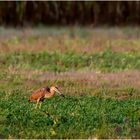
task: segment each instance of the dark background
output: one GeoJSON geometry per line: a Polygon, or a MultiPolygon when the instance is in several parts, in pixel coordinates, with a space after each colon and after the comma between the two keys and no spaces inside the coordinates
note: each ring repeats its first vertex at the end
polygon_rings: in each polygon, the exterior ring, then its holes
{"type": "Polygon", "coordinates": [[[0,25],[10,25],[14,26],[37,25],[41,24],[46,25],[79,25],[90,25],[94,26],[103,25],[139,25],[140,23],[140,2],[138,1],[115,1],[117,2],[109,1],[111,2],[99,1],[90,2],[84,1],[83,2],[77,1],[41,1],[11,1],[5,2],[7,1],[1,1],[0,4],[0,25]]]}

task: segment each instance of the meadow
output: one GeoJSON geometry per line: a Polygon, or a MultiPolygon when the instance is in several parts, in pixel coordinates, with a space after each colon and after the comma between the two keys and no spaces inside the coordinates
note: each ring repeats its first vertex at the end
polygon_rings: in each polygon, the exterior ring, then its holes
{"type": "Polygon", "coordinates": [[[2,27],[0,29],[0,113],[0,138],[8,138],[26,139],[33,138],[37,139],[50,138],[62,138],[66,139],[73,138],[135,138],[140,138],[140,81],[139,83],[140,75],[140,39],[140,28],[136,27],[104,27],[100,28],[80,27],[44,27],[16,29],[10,28],[6,29],[2,27]],[[41,109],[35,109],[35,104],[27,101],[33,90],[45,86],[58,85],[63,93],[65,94],[65,99],[57,95],[54,98],[46,100],[42,103],[41,109]]]}

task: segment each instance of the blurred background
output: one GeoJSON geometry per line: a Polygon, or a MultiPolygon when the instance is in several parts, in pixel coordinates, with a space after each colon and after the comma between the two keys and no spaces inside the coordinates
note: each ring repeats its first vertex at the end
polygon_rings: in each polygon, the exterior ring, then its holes
{"type": "Polygon", "coordinates": [[[51,25],[71,25],[75,24],[86,25],[91,25],[95,26],[102,25],[126,25],[135,24],[139,25],[140,23],[140,1],[115,1],[117,2],[111,1],[106,2],[102,1],[95,1],[91,2],[87,1],[79,2],[81,1],[59,1],[61,2],[55,1],[11,1],[5,2],[7,1],[1,1],[0,4],[0,24],[3,25],[21,26],[26,25],[36,25],[40,24],[51,25]]]}

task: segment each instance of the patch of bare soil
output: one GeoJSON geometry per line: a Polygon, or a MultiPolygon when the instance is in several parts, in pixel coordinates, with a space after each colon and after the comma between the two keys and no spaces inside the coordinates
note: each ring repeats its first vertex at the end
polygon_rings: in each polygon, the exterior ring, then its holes
{"type": "Polygon", "coordinates": [[[82,82],[83,86],[84,84],[96,87],[100,87],[100,86],[104,85],[111,88],[117,87],[124,87],[128,86],[140,89],[140,71],[132,70],[134,71],[126,71],[114,73],[105,73],[87,72],[70,72],[56,73],[48,72],[41,74],[38,78],[39,80],[44,81],[50,80],[54,81],[56,80],[73,81],[82,82]]]}
{"type": "Polygon", "coordinates": [[[49,72],[38,70],[22,70],[17,68],[13,68],[11,67],[6,71],[14,75],[17,74],[22,76],[23,74],[30,82],[30,80],[46,83],[44,82],[51,81],[57,81],[72,82],[76,83],[76,82],[84,87],[85,85],[85,87],[89,86],[91,88],[98,88],[102,86],[105,86],[111,88],[116,88],[129,87],[133,87],[139,89],[140,89],[140,71],[138,70],[131,70],[118,72],[110,73],[104,73],[89,71],[80,72],[76,71],[70,72],[63,72],[57,73],[53,72],[49,72]]]}

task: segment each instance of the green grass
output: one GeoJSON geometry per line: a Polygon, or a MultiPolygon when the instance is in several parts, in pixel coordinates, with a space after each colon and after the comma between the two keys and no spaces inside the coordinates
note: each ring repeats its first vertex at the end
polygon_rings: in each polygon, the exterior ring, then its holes
{"type": "Polygon", "coordinates": [[[114,52],[110,49],[106,49],[105,51],[98,53],[92,54],[90,55],[85,53],[81,54],[70,52],[61,53],[57,51],[58,52],[46,52],[48,51],[36,53],[30,52],[29,53],[25,52],[17,52],[9,54],[0,54],[1,60],[1,65],[8,67],[12,66],[13,67],[20,67],[24,69],[35,69],[51,71],[57,72],[70,71],[95,70],[93,71],[99,70],[102,72],[114,72],[123,70],[134,69],[140,69],[140,53],[132,52],[127,53],[123,52],[123,53],[114,52]]]}
{"type": "Polygon", "coordinates": [[[73,97],[74,96],[67,96],[63,98],[57,96],[49,100],[45,100],[42,105],[42,109],[35,109],[35,104],[29,103],[27,99],[27,95],[25,90],[19,90],[17,89],[8,94],[3,92],[1,94],[0,111],[1,109],[1,124],[0,131],[4,138],[87,138],[91,137],[104,138],[131,138],[135,136],[139,137],[139,129],[140,113],[139,109],[140,105],[140,100],[136,100],[130,99],[126,101],[121,101],[114,99],[109,98],[107,99],[96,97],[89,95],[73,97]]]}

